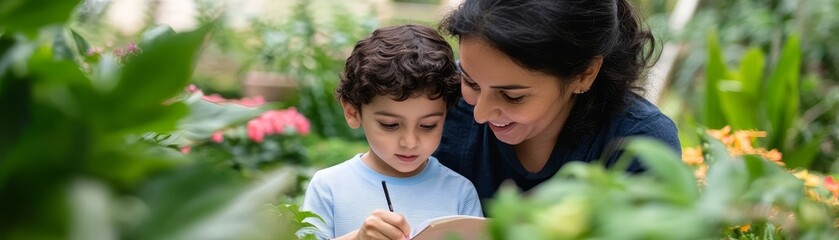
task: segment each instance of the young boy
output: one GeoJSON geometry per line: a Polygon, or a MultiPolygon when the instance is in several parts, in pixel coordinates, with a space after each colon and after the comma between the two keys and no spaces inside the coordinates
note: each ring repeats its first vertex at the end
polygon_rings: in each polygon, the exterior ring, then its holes
{"type": "Polygon", "coordinates": [[[442,165],[431,155],[439,146],[447,108],[453,105],[459,96],[459,81],[451,47],[433,28],[415,25],[379,28],[368,37],[358,42],[348,59],[335,95],[341,102],[348,125],[353,128],[362,128],[371,149],[340,164],[316,172],[309,183],[302,209],[321,215],[324,222],[314,219],[306,220],[319,228],[316,233],[319,238],[338,239],[375,238],[404,239],[410,234],[410,226],[416,226],[428,219],[450,215],[463,215],[482,216],[480,203],[474,186],[465,178],[442,165]],[[386,182],[393,211],[388,211],[389,203],[384,193],[382,180],[386,182]]]}

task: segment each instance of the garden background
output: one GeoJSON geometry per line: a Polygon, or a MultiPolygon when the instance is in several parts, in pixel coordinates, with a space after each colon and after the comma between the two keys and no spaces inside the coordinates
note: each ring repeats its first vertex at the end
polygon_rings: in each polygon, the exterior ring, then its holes
{"type": "MultiPolygon", "coordinates": [[[[0,239],[292,239],[312,237],[295,235],[309,213],[297,211],[308,179],[317,170],[339,163],[367,148],[361,133],[347,128],[332,92],[343,63],[353,44],[376,27],[405,23],[435,24],[457,1],[327,0],[243,1],[95,0],[55,1],[5,0],[0,7],[0,239]]],[[[489,206],[493,218],[488,236],[497,239],[564,239],[587,238],[616,239],[838,239],[839,151],[839,53],[839,2],[828,0],[795,1],[791,0],[633,0],[656,36],[661,56],[644,81],[647,96],[678,124],[684,155],[677,156],[652,140],[637,139],[626,145],[627,158],[637,156],[651,168],[646,174],[630,176],[598,165],[569,164],[546,185],[526,197],[506,187],[489,206]]]]}

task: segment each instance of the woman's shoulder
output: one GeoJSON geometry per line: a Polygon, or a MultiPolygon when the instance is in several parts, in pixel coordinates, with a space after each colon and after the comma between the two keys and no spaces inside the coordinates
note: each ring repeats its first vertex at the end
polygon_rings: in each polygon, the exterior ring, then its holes
{"type": "Polygon", "coordinates": [[[672,146],[679,146],[678,137],[678,131],[675,124],[670,117],[661,112],[659,108],[644,98],[634,93],[630,98],[630,102],[625,111],[612,122],[612,128],[619,136],[646,136],[658,139],[672,146]]]}
{"type": "Polygon", "coordinates": [[[640,95],[634,94],[629,95],[629,103],[626,109],[622,115],[623,118],[627,118],[633,120],[644,120],[657,119],[668,120],[672,123],[669,117],[662,113],[658,107],[640,95]]]}

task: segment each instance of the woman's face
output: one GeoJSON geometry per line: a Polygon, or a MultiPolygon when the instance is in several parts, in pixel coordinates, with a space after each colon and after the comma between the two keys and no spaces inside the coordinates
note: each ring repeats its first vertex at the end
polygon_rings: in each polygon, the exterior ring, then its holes
{"type": "Polygon", "coordinates": [[[518,65],[510,58],[481,39],[465,37],[460,41],[462,80],[462,93],[466,102],[475,106],[474,117],[478,123],[488,124],[499,140],[507,144],[516,145],[529,140],[554,142],[567,118],[573,105],[573,93],[589,89],[579,81],[572,81],[570,85],[563,89],[559,78],[545,73],[531,71],[518,65]]]}

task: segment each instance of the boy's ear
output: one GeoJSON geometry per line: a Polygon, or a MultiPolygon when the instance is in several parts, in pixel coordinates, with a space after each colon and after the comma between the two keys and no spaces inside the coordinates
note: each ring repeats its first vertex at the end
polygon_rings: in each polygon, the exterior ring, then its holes
{"type": "Polygon", "coordinates": [[[342,100],[341,99],[341,104],[343,108],[343,112],[348,125],[350,128],[355,129],[361,127],[361,121],[360,112],[353,105],[346,101],[342,100]]]}
{"type": "Polygon", "coordinates": [[[575,88],[571,89],[575,93],[583,93],[589,90],[591,87],[598,74],[603,62],[603,56],[596,56],[590,63],[586,70],[582,71],[584,72],[580,74],[580,79],[578,79],[579,82],[575,88]]]}

